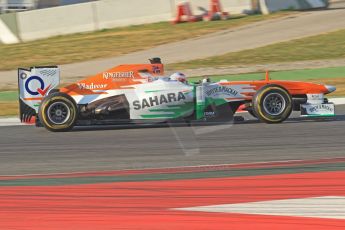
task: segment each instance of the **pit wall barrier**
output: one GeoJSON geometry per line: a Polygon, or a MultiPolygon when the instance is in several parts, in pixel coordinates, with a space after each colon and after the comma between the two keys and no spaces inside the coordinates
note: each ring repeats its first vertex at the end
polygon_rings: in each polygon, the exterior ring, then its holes
{"type": "MultiPolygon", "coordinates": [[[[0,15],[0,42],[8,44],[31,41],[55,36],[86,32],[90,32],[110,28],[166,21],[170,21],[175,16],[176,10],[176,5],[182,1],[180,0],[101,0],[92,2],[50,8],[14,13],[0,15]]],[[[325,0],[221,0],[222,9],[231,15],[243,13],[250,13],[258,10],[259,7],[266,7],[265,13],[272,12],[284,7],[290,8],[290,4],[295,4],[295,2],[309,2],[303,7],[315,5],[318,2],[328,2],[325,0]]],[[[209,0],[189,0],[192,7],[192,11],[196,15],[204,13],[200,8],[208,10],[210,2],[209,0]]]]}
{"type": "Polygon", "coordinates": [[[6,14],[0,15],[0,43],[9,44],[11,44],[20,42],[19,37],[19,33],[17,23],[17,19],[15,14],[13,13],[9,14],[6,14]]]}
{"type": "Polygon", "coordinates": [[[18,27],[19,31],[19,36],[22,41],[30,41],[38,39],[46,38],[59,35],[63,35],[84,32],[93,31],[96,29],[94,20],[95,16],[94,10],[92,4],[86,3],[85,4],[69,5],[65,6],[21,12],[16,14],[18,27]]]}
{"type": "Polygon", "coordinates": [[[329,0],[260,0],[260,4],[261,10],[262,13],[266,14],[282,10],[304,10],[311,9],[324,8],[328,7],[329,3],[329,0]]]}
{"type": "MultiPolygon", "coordinates": [[[[94,31],[117,27],[165,21],[169,21],[174,17],[178,0],[115,0],[103,0],[98,1],[36,10],[0,15],[0,42],[7,44],[31,41],[55,36],[94,31]]],[[[223,9],[234,14],[250,12],[252,9],[251,0],[222,0],[223,9]]],[[[191,0],[192,5],[195,9],[197,14],[202,12],[197,7],[209,8],[209,0],[191,0]]]]}

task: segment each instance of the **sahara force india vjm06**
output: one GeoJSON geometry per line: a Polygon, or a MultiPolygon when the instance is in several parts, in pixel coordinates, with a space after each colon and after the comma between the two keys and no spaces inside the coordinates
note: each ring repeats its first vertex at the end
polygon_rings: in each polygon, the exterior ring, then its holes
{"type": "Polygon", "coordinates": [[[300,111],[302,116],[334,116],[335,112],[334,104],[328,102],[324,95],[335,91],[335,87],[319,84],[300,82],[271,80],[266,76],[265,80],[251,81],[225,81],[213,82],[205,80],[197,83],[189,83],[183,79],[168,77],[164,77],[164,67],[159,58],[153,58],[150,64],[139,64],[121,65],[62,88],[57,88],[59,84],[59,70],[57,66],[47,67],[33,67],[29,69],[19,69],[18,73],[20,97],[20,117],[22,122],[26,122],[35,118],[37,126],[43,126],[51,131],[67,131],[76,126],[127,124],[134,124],[181,121],[219,122],[230,121],[240,105],[260,121],[268,123],[280,123],[287,119],[293,110],[300,111]]]}

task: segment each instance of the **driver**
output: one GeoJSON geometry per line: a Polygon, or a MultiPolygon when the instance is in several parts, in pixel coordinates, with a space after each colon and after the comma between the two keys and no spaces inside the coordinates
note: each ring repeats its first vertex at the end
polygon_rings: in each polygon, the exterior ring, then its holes
{"type": "Polygon", "coordinates": [[[177,81],[181,82],[185,84],[187,84],[187,80],[185,75],[184,74],[180,72],[175,72],[177,73],[172,73],[174,74],[170,75],[169,80],[173,81],[177,81]]]}

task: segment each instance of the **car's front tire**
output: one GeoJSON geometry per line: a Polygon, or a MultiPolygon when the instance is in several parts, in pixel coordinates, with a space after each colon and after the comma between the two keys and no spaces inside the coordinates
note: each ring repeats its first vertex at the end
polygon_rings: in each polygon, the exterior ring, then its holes
{"type": "Polygon", "coordinates": [[[292,98],[288,91],[282,87],[278,85],[270,84],[272,85],[267,85],[263,87],[254,95],[253,100],[253,106],[254,112],[258,119],[266,123],[280,123],[286,120],[290,115],[292,111],[292,98]]]}
{"type": "Polygon", "coordinates": [[[74,126],[77,119],[77,105],[72,97],[64,93],[57,92],[49,95],[43,99],[40,106],[38,114],[40,122],[42,123],[44,127],[51,131],[56,132],[62,132],[71,130],[74,126]]]}

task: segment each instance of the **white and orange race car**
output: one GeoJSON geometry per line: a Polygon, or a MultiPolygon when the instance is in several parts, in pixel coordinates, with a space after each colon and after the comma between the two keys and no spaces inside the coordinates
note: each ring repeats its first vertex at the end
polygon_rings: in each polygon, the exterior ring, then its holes
{"type": "Polygon", "coordinates": [[[241,105],[251,114],[266,123],[280,123],[287,119],[293,110],[300,111],[302,116],[334,116],[335,112],[334,104],[328,102],[324,95],[335,91],[335,87],[318,84],[301,82],[270,80],[267,75],[265,80],[253,81],[229,81],[211,82],[207,80],[197,83],[190,83],[173,80],[164,76],[164,67],[159,58],[152,58],[150,64],[139,64],[121,65],[62,88],[58,89],[59,83],[59,70],[57,66],[47,67],[33,67],[27,70],[20,68],[18,72],[20,99],[20,118],[23,123],[35,118],[37,126],[42,125],[51,131],[68,131],[75,126],[111,124],[130,124],[179,121],[183,120],[208,122],[215,121],[228,121],[233,119],[233,115],[241,105]]]}

